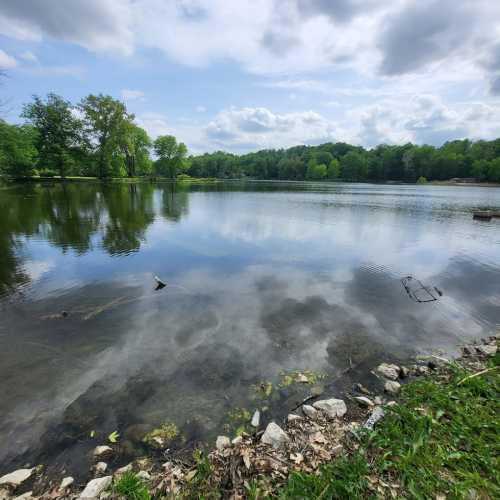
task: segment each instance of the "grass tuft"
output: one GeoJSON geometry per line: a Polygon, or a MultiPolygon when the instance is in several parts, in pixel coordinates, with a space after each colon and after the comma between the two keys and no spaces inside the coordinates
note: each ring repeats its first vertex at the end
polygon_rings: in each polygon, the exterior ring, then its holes
{"type": "Polygon", "coordinates": [[[112,488],[115,495],[125,498],[127,500],[151,500],[152,498],[145,483],[133,472],[126,472],[115,481],[112,488]]]}

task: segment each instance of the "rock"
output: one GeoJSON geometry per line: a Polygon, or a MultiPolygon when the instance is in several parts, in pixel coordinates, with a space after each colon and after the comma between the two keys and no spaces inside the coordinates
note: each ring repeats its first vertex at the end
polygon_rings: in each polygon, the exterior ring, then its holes
{"type": "Polygon", "coordinates": [[[0,500],[10,500],[11,498],[11,496],[9,490],[6,488],[0,488],[0,500]]]}
{"type": "Polygon", "coordinates": [[[225,436],[218,436],[216,442],[216,446],[217,450],[221,451],[223,449],[231,446],[231,442],[229,438],[225,436]]]}
{"type": "Polygon", "coordinates": [[[403,366],[401,366],[400,369],[400,374],[401,378],[407,378],[409,376],[410,372],[410,371],[407,367],[403,366]]]}
{"type": "Polygon", "coordinates": [[[496,354],[497,352],[497,345],[493,344],[488,344],[484,345],[478,346],[476,348],[478,352],[484,355],[490,356],[496,354]]]}
{"type": "Polygon", "coordinates": [[[273,448],[278,449],[284,447],[289,440],[288,436],[275,422],[270,422],[261,438],[262,443],[271,445],[273,448]]]}
{"type": "Polygon", "coordinates": [[[121,475],[125,473],[130,472],[133,470],[133,464],[131,463],[127,464],[127,465],[120,468],[116,470],[114,474],[117,475],[121,475]]]}
{"type": "Polygon", "coordinates": [[[398,394],[400,390],[401,386],[398,382],[390,380],[385,383],[384,388],[385,391],[390,394],[398,394]]]}
{"type": "Polygon", "coordinates": [[[78,498],[85,499],[95,499],[111,485],[112,481],[112,476],[105,476],[105,477],[93,479],[88,483],[78,498]]]}
{"type": "Polygon", "coordinates": [[[302,420],[302,417],[298,415],[294,414],[289,414],[287,418],[287,420],[289,423],[297,421],[302,420]]]}
{"type": "Polygon", "coordinates": [[[474,354],[474,348],[471,346],[464,346],[461,348],[463,356],[469,356],[474,354]]]}
{"type": "Polygon", "coordinates": [[[364,428],[369,429],[373,429],[374,425],[383,418],[385,413],[384,412],[383,408],[379,406],[377,406],[373,411],[370,416],[367,420],[364,425],[364,428]]]}
{"type": "Polygon", "coordinates": [[[147,481],[151,480],[151,475],[146,471],[142,470],[137,473],[137,477],[145,481],[147,481]]]}
{"type": "Polygon", "coordinates": [[[393,364],[382,363],[377,367],[376,371],[378,372],[386,378],[392,380],[396,381],[399,377],[400,369],[397,365],[393,364]]]}
{"type": "Polygon", "coordinates": [[[231,442],[233,445],[237,445],[241,443],[243,440],[242,436],[238,436],[234,438],[231,442]]]}
{"type": "Polygon", "coordinates": [[[370,395],[371,394],[370,390],[366,388],[366,387],[359,383],[357,383],[354,385],[354,389],[357,391],[366,395],[370,395]]]}
{"type": "Polygon", "coordinates": [[[383,400],[382,397],[378,396],[377,395],[374,399],[375,406],[376,405],[381,405],[383,404],[383,400]]]}
{"type": "Polygon", "coordinates": [[[318,412],[313,406],[307,405],[303,405],[302,408],[303,414],[312,419],[316,418],[318,416],[318,412]]]}
{"type": "Polygon", "coordinates": [[[256,410],[253,415],[251,422],[251,424],[254,428],[258,428],[260,424],[260,411],[258,410],[256,410]]]}
{"type": "Polygon", "coordinates": [[[427,366],[418,366],[417,369],[417,374],[422,375],[428,375],[430,371],[429,367],[427,366]]]}
{"type": "Polygon", "coordinates": [[[94,449],[93,454],[94,458],[99,458],[97,459],[105,458],[109,458],[113,453],[113,449],[109,446],[105,445],[101,445],[99,446],[98,446],[94,449]]]}
{"type": "Polygon", "coordinates": [[[63,490],[64,490],[70,487],[74,482],[74,478],[70,476],[63,478],[62,482],[61,480],[60,489],[63,490]]]}
{"type": "Polygon", "coordinates": [[[14,497],[14,499],[12,500],[29,500],[34,498],[33,496],[33,492],[31,491],[29,491],[21,495],[14,497]]]}
{"type": "Polygon", "coordinates": [[[0,477],[0,485],[9,485],[15,488],[22,484],[26,480],[31,477],[35,470],[35,468],[28,469],[19,469],[15,471],[0,477]]]}
{"type": "Polygon", "coordinates": [[[388,407],[396,406],[397,404],[397,402],[393,400],[391,401],[390,401],[385,405],[388,407]]]}
{"type": "Polygon", "coordinates": [[[373,407],[374,405],[374,403],[368,398],[364,396],[353,397],[360,405],[360,406],[367,407],[373,407]]]}
{"type": "Polygon", "coordinates": [[[309,383],[309,380],[307,376],[301,373],[299,373],[296,378],[296,382],[301,383],[309,383]]]}
{"type": "Polygon", "coordinates": [[[313,405],[314,408],[321,411],[326,414],[329,418],[333,418],[340,417],[344,416],[347,411],[346,403],[342,400],[333,398],[332,399],[316,401],[313,405]]]}
{"type": "Polygon", "coordinates": [[[97,474],[103,474],[107,469],[107,463],[100,461],[95,465],[94,469],[97,474]]]}

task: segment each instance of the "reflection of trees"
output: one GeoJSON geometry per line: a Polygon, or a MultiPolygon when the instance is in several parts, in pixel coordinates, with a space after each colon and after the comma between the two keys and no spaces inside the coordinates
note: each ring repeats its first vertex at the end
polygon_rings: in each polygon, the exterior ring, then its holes
{"type": "Polygon", "coordinates": [[[162,215],[167,219],[178,222],[183,216],[188,214],[189,200],[188,202],[189,193],[188,188],[177,185],[173,182],[168,184],[162,185],[162,215]]]}
{"type": "Polygon", "coordinates": [[[145,237],[145,232],[147,228],[154,220],[153,197],[153,185],[148,183],[142,184],[123,184],[104,186],[102,192],[108,213],[108,219],[103,240],[103,247],[112,255],[138,250],[145,237]]]}

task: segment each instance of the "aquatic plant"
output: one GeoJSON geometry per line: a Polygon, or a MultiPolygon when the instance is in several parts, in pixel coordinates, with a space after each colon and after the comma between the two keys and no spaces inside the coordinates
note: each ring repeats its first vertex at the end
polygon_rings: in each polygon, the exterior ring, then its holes
{"type": "Polygon", "coordinates": [[[170,422],[164,422],[160,427],[153,430],[147,434],[143,439],[144,442],[153,447],[158,448],[163,448],[167,446],[176,438],[180,435],[178,427],[174,423],[170,422]]]}

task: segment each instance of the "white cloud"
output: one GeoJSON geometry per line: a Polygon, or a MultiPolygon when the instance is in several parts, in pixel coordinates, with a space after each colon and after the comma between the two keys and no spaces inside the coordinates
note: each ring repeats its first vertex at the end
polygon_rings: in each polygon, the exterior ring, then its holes
{"type": "Polygon", "coordinates": [[[124,89],[121,91],[121,95],[124,101],[131,101],[136,100],[143,101],[145,100],[145,96],[144,92],[139,90],[124,89]]]}
{"type": "Polygon", "coordinates": [[[17,66],[17,62],[15,58],[9,55],[4,51],[0,49],[0,70],[10,69],[15,67],[17,66]]]}
{"type": "Polygon", "coordinates": [[[38,58],[37,57],[33,52],[29,51],[25,51],[19,55],[19,57],[28,62],[34,63],[38,62],[38,58]]]}

